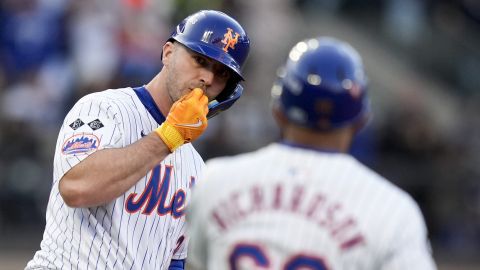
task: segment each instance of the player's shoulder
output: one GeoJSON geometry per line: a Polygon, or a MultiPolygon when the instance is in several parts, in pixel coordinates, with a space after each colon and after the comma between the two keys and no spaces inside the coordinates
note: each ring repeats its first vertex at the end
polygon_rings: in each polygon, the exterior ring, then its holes
{"type": "MultiPolygon", "coordinates": [[[[388,208],[388,202],[395,204],[395,209],[402,209],[402,211],[398,211],[399,216],[401,216],[403,211],[403,215],[416,215],[420,214],[418,205],[414,198],[404,189],[382,175],[358,161],[352,156],[348,162],[356,163],[357,169],[355,173],[357,177],[351,179],[354,181],[362,181],[361,186],[364,187],[362,191],[371,195],[372,200],[377,199],[385,201],[384,206],[388,208]]],[[[353,182],[351,186],[356,186],[353,182]]]]}
{"type": "Polygon", "coordinates": [[[136,107],[138,102],[140,102],[133,89],[129,87],[127,88],[109,89],[97,92],[93,92],[86,95],[81,98],[76,102],[71,111],[76,112],[74,111],[79,110],[85,112],[84,108],[98,108],[103,111],[108,111],[113,114],[117,113],[128,108],[136,107]]]}
{"type": "Polygon", "coordinates": [[[352,211],[354,211],[363,225],[370,228],[377,228],[378,230],[368,230],[375,235],[375,231],[383,230],[386,239],[397,236],[393,236],[398,232],[398,224],[403,224],[407,219],[413,228],[420,231],[425,230],[423,222],[423,216],[419,206],[411,194],[393,182],[372,169],[363,164],[352,156],[345,155],[343,162],[347,164],[341,169],[348,179],[345,185],[342,185],[342,189],[339,194],[353,194],[348,197],[344,201],[352,211]],[[374,208],[376,214],[368,216],[364,211],[365,208],[374,208]],[[390,220],[389,226],[385,224],[385,220],[390,220]]]}
{"type": "Polygon", "coordinates": [[[250,164],[259,162],[259,160],[264,159],[272,149],[272,144],[267,146],[263,147],[253,151],[229,156],[224,156],[212,158],[206,161],[207,167],[212,168],[216,168],[220,167],[223,168],[223,171],[230,169],[233,169],[237,167],[247,166],[250,164]]]}
{"type": "Polygon", "coordinates": [[[132,110],[128,108],[138,107],[138,98],[132,88],[120,88],[118,89],[109,89],[102,91],[90,93],[82,97],[75,103],[67,114],[64,120],[64,124],[70,123],[81,116],[84,117],[97,117],[102,115],[108,118],[113,118],[117,121],[121,121],[119,116],[123,115],[122,112],[126,110],[132,110]]]}
{"type": "Polygon", "coordinates": [[[90,102],[95,101],[107,101],[107,102],[127,100],[131,100],[134,95],[135,97],[135,94],[132,88],[128,87],[127,88],[109,89],[101,91],[95,92],[90,93],[86,95],[79,99],[78,103],[90,102]]]}
{"type": "Polygon", "coordinates": [[[376,190],[381,194],[383,194],[388,197],[392,196],[400,200],[405,202],[412,201],[411,196],[403,189],[395,184],[389,179],[379,173],[368,167],[353,157],[349,157],[348,163],[355,164],[357,169],[355,173],[358,177],[354,179],[359,179],[359,181],[363,181],[364,186],[369,186],[376,190]]]}

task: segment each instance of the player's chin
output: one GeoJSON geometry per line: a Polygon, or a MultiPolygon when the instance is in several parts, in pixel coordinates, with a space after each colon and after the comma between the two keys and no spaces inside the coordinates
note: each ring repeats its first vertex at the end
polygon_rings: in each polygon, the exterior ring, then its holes
{"type": "Polygon", "coordinates": [[[181,92],[181,96],[179,97],[181,97],[188,94],[194,90],[195,88],[190,87],[185,90],[182,90],[181,92]]]}
{"type": "Polygon", "coordinates": [[[189,89],[185,90],[185,88],[180,90],[179,90],[175,92],[175,95],[172,95],[173,102],[175,102],[182,98],[185,95],[191,92],[191,90],[189,89]]]}

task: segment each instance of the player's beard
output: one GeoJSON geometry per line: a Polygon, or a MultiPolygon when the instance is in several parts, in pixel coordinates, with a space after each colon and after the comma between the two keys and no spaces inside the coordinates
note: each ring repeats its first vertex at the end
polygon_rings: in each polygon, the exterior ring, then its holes
{"type": "Polygon", "coordinates": [[[181,77],[176,67],[176,62],[175,60],[170,63],[169,67],[169,71],[167,74],[166,82],[166,86],[169,97],[172,104],[178,100],[179,100],[181,96],[187,93],[189,88],[177,79],[181,77]]]}

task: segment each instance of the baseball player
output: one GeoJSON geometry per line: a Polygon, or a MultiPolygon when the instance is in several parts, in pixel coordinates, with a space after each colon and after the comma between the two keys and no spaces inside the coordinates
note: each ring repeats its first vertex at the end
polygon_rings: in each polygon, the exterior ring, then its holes
{"type": "Polygon", "coordinates": [[[59,133],[55,154],[53,184],[46,213],[46,227],[39,249],[25,269],[162,269],[183,270],[187,251],[188,238],[185,234],[185,210],[190,200],[191,188],[203,171],[204,162],[190,143],[201,135],[207,127],[207,119],[228,108],[241,96],[243,89],[239,83],[242,79],[241,68],[249,52],[249,38],[240,24],[224,13],[209,10],[196,13],[188,17],[179,24],[163,47],[162,59],[164,67],[147,85],[136,88],[129,87],[90,94],[80,99],[67,115],[59,133]]]}
{"type": "Polygon", "coordinates": [[[366,90],[366,79],[360,56],[349,44],[330,37],[321,37],[300,41],[290,52],[286,65],[279,72],[279,78],[272,88],[273,112],[283,135],[283,140],[253,152],[233,157],[216,158],[207,162],[204,180],[195,187],[187,218],[191,240],[188,263],[195,269],[224,270],[254,269],[371,270],[387,269],[392,270],[430,270],[436,268],[430,253],[425,224],[418,206],[409,195],[360,163],[347,153],[354,134],[367,122],[370,111],[366,90]]]}

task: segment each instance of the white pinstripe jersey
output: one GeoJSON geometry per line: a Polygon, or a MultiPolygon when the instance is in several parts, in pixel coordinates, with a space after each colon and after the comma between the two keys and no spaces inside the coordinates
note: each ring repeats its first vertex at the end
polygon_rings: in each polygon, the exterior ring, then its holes
{"type": "Polygon", "coordinates": [[[165,120],[144,87],[134,90],[130,88],[108,90],[88,95],[79,100],[66,117],[60,131],[55,152],[53,184],[46,213],[46,226],[41,244],[41,248],[27,265],[27,269],[73,269],[167,269],[171,259],[186,259],[188,239],[184,236],[186,227],[184,213],[185,207],[190,199],[190,187],[203,170],[204,162],[191,144],[185,144],[167,157],[125,193],[110,203],[93,208],[71,208],[66,205],[59,193],[58,184],[62,176],[70,169],[93,152],[100,149],[125,147],[141,138],[142,134],[148,134],[156,128],[165,120]]]}
{"type": "Polygon", "coordinates": [[[275,143],[252,153],[208,160],[203,181],[195,187],[187,218],[190,236],[189,264],[195,269],[223,270],[234,269],[262,269],[365,270],[388,269],[430,270],[436,268],[431,256],[423,218],[417,205],[410,196],[377,174],[365,167],[348,154],[325,152],[285,144],[275,143]]]}

